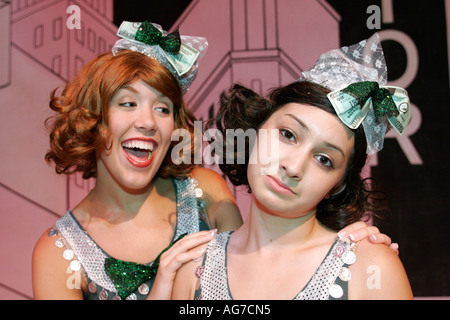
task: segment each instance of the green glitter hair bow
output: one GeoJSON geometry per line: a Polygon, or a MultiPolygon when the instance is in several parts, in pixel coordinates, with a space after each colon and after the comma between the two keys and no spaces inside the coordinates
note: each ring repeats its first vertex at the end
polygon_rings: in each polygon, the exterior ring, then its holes
{"type": "Polygon", "coordinates": [[[148,266],[147,265],[119,260],[111,257],[105,259],[105,271],[112,281],[119,295],[122,299],[126,298],[137,290],[138,290],[139,286],[146,282],[155,278],[158,270],[161,255],[168,250],[178,241],[187,234],[183,234],[160,253],[157,257],[152,265],[148,266]]]}
{"type": "Polygon", "coordinates": [[[402,88],[391,86],[385,86],[387,79],[387,69],[382,48],[378,34],[374,34],[371,38],[361,41],[357,44],[330,51],[321,55],[319,59],[309,71],[305,71],[299,81],[306,80],[319,84],[331,90],[327,96],[341,121],[351,129],[357,129],[362,123],[367,141],[367,154],[371,155],[383,149],[384,137],[388,129],[391,125],[399,134],[403,133],[411,118],[410,109],[410,103],[407,91],[402,88]]]}
{"type": "Polygon", "coordinates": [[[148,22],[132,22],[124,21],[119,28],[117,34],[120,38],[112,48],[112,52],[115,56],[119,50],[129,50],[139,52],[158,61],[174,75],[185,94],[197,76],[199,62],[205,54],[208,47],[208,42],[206,38],[202,37],[188,36],[180,35],[178,30],[170,33],[162,29],[160,25],[148,22]]]}
{"type": "Polygon", "coordinates": [[[178,29],[172,33],[165,35],[161,31],[148,21],[144,21],[139,27],[135,35],[135,40],[150,45],[158,45],[165,51],[176,55],[179,51],[181,46],[181,41],[178,29]]]}

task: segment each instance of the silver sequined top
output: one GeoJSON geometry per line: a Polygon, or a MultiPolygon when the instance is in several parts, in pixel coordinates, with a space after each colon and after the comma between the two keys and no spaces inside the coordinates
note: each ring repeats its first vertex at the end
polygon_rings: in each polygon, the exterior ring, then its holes
{"type": "MultiPolygon", "coordinates": [[[[98,299],[102,300],[115,299],[120,299],[114,284],[106,273],[104,266],[105,259],[109,257],[86,232],[81,226],[70,211],[69,211],[57,221],[55,227],[49,232],[49,236],[55,237],[55,245],[61,248],[64,259],[71,261],[68,273],[73,272],[72,279],[68,280],[67,285],[77,287],[76,273],[83,269],[88,280],[88,291],[84,299],[98,299]]],[[[208,225],[200,218],[206,214],[204,207],[204,202],[201,198],[202,194],[202,190],[197,187],[198,183],[195,179],[188,178],[183,180],[175,179],[173,181],[175,187],[177,207],[177,221],[173,240],[177,239],[180,235],[209,229],[208,225]]],[[[132,300],[136,300],[145,299],[149,294],[154,281],[152,280],[142,284],[136,292],[131,294],[127,299],[132,300]]],[[[146,265],[152,265],[153,261],[146,265]]]]}
{"type": "MultiPolygon", "coordinates": [[[[294,300],[320,300],[347,299],[348,287],[348,282],[351,277],[351,273],[347,266],[355,262],[356,256],[353,250],[354,247],[352,243],[337,239],[331,247],[328,253],[315,273],[304,288],[295,296],[294,300]]],[[[195,294],[195,300],[233,300],[229,287],[227,271],[227,259],[226,257],[227,247],[232,231],[219,233],[209,244],[205,256],[203,263],[196,271],[196,275],[200,278],[200,284],[195,294]]]]}

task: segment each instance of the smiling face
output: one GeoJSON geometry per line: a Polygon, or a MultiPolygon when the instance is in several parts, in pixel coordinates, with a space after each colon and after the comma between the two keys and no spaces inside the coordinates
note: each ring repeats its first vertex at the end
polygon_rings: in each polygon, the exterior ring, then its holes
{"type": "Polygon", "coordinates": [[[171,142],[171,135],[174,129],[174,106],[171,100],[141,80],[139,80],[129,85],[123,86],[112,98],[109,110],[109,127],[111,134],[111,148],[103,152],[98,162],[98,179],[102,179],[102,175],[110,175],[122,188],[132,190],[141,190],[146,188],[155,176],[165,157],[171,142]]]}
{"type": "Polygon", "coordinates": [[[296,218],[307,214],[316,209],[318,203],[335,191],[341,183],[354,147],[354,134],[342,124],[336,116],[313,106],[295,103],[289,103],[272,114],[260,129],[265,130],[278,129],[279,139],[278,148],[272,148],[272,154],[276,153],[278,157],[278,169],[268,175],[261,174],[261,164],[248,164],[248,179],[254,197],[258,204],[267,212],[287,218],[296,218]]]}

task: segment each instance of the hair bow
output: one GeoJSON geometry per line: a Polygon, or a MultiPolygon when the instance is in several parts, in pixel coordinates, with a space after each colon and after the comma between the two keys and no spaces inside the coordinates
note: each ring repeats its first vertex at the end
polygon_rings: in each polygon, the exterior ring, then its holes
{"type": "Polygon", "coordinates": [[[369,81],[365,81],[351,84],[342,90],[342,92],[348,93],[354,97],[357,101],[359,106],[363,106],[371,98],[376,119],[378,121],[381,116],[385,116],[388,117],[393,116],[397,116],[399,112],[396,107],[395,102],[393,101],[391,92],[385,87],[380,87],[377,82],[369,81]]]}
{"type": "Polygon", "coordinates": [[[350,128],[356,129],[366,118],[372,108],[374,116],[374,125],[379,122],[382,117],[385,117],[397,131],[401,134],[408,123],[410,118],[409,103],[409,99],[406,90],[396,87],[380,87],[378,83],[373,81],[354,82],[343,89],[336,90],[328,94],[328,98],[333,106],[342,122],[350,128]]]}
{"type": "Polygon", "coordinates": [[[198,68],[199,62],[206,52],[208,45],[207,39],[203,37],[180,35],[178,30],[171,33],[163,30],[161,26],[147,21],[141,23],[135,22],[123,21],[118,30],[117,35],[121,38],[115,44],[112,49],[114,56],[120,50],[124,49],[139,52],[151,58],[156,60],[175,76],[182,89],[184,95],[195,79],[198,72],[198,68]]]}
{"type": "Polygon", "coordinates": [[[137,290],[142,283],[153,279],[156,275],[159,265],[161,255],[175,244],[179,240],[187,234],[183,234],[160,253],[155,260],[153,264],[149,266],[147,265],[119,260],[111,257],[105,259],[105,271],[114,284],[119,296],[124,299],[137,290]]]}
{"type": "Polygon", "coordinates": [[[390,123],[399,134],[403,133],[411,118],[409,97],[405,89],[397,87],[384,86],[387,82],[387,68],[379,36],[376,32],[372,37],[350,46],[332,50],[321,55],[312,68],[302,73],[300,80],[305,79],[321,85],[331,90],[328,97],[341,121],[350,128],[357,129],[362,123],[367,141],[367,154],[371,155],[383,149],[384,138],[390,123]]]}
{"type": "Polygon", "coordinates": [[[162,32],[156,28],[153,24],[145,20],[140,26],[137,31],[135,35],[135,40],[136,40],[149,45],[158,45],[165,51],[169,53],[176,54],[180,51],[181,43],[180,35],[178,29],[171,33],[164,36],[162,32]]]}

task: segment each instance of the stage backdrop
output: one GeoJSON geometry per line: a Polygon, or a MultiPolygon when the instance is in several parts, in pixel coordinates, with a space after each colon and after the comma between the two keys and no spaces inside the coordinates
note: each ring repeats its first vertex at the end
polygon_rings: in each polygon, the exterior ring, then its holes
{"type": "MultiPolygon", "coordinates": [[[[351,45],[378,32],[381,38],[389,70],[389,84],[401,86],[408,90],[412,104],[412,122],[403,137],[389,132],[383,152],[372,158],[366,168],[365,175],[372,175],[388,194],[392,217],[382,228],[400,247],[400,255],[409,277],[416,297],[449,297],[450,242],[445,235],[450,226],[448,188],[449,173],[446,167],[449,159],[448,144],[449,56],[450,0],[441,0],[412,3],[406,0],[367,1],[363,0],[210,0],[179,1],[47,0],[0,0],[0,101],[3,112],[0,118],[0,256],[0,299],[31,299],[31,255],[34,244],[43,231],[80,200],[92,188],[94,180],[84,181],[78,174],[68,178],[56,175],[43,159],[48,147],[48,136],[42,122],[51,114],[48,107],[49,94],[56,86],[62,86],[92,57],[111,48],[116,39],[115,33],[121,21],[153,21],[172,31],[179,27],[181,34],[206,36],[209,41],[209,49],[201,64],[198,78],[186,96],[188,104],[198,118],[205,120],[218,108],[218,96],[233,83],[240,82],[263,94],[273,87],[295,81],[303,70],[309,69],[321,53],[345,45],[351,45]]],[[[245,218],[248,202],[245,190],[233,189],[245,218]]]]}

